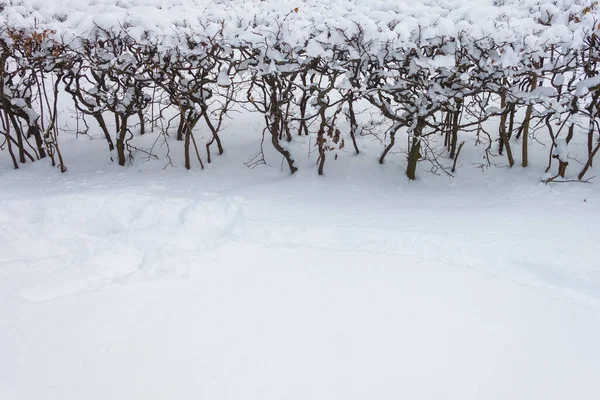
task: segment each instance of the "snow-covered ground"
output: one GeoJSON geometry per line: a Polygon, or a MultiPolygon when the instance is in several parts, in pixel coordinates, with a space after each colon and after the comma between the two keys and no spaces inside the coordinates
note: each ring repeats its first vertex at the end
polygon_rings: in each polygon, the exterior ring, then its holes
{"type": "MultiPolygon", "coordinates": [[[[251,170],[244,165],[259,148],[262,115],[235,114],[222,134],[225,151],[203,170],[182,168],[182,143],[169,138],[172,166],[160,137],[154,150],[161,157],[149,160],[139,151],[133,163],[122,168],[109,161],[104,140],[72,139],[72,111],[59,112],[60,144],[69,171],[62,175],[45,159],[13,169],[6,151],[0,151],[0,400],[160,400],[164,399],[241,400],[431,400],[600,400],[600,183],[539,183],[549,156],[547,132],[533,132],[529,168],[508,168],[505,157],[494,156],[497,145],[490,136],[493,166],[488,166],[482,148],[467,131],[459,134],[467,143],[459,158],[455,178],[430,173],[431,164],[423,160],[414,183],[405,179],[406,147],[396,146],[381,165],[377,163],[383,144],[370,136],[359,136],[360,156],[342,147],[328,154],[324,177],[316,176],[315,134],[285,143],[300,170],[290,177],[274,150],[266,143],[267,163],[251,170]]],[[[375,53],[382,42],[412,47],[415,34],[422,40],[468,33],[473,38],[491,38],[526,53],[555,42],[578,47],[596,25],[597,8],[576,0],[547,1],[437,0],[412,1],[370,0],[302,1],[297,4],[277,0],[259,1],[123,0],[14,0],[0,8],[0,26],[49,29],[66,41],[90,34],[94,27],[123,29],[134,38],[158,41],[167,48],[178,47],[185,34],[221,35],[224,43],[264,44],[275,37],[313,56],[330,55],[325,48],[361,28],[375,53]]],[[[570,160],[566,180],[576,177],[587,157],[586,136],[579,133],[567,147],[561,145],[555,154],[570,160]]],[[[135,146],[149,150],[157,133],[141,137],[135,132],[135,146]]],[[[502,52],[501,66],[514,67],[521,60],[511,51],[502,52]]],[[[198,126],[194,135],[202,146],[210,137],[198,126]]],[[[398,132],[398,142],[407,143],[406,131],[398,132]]],[[[585,179],[600,173],[597,163],[585,179]]],[[[452,162],[444,156],[441,161],[448,169],[452,162]]],[[[89,135],[99,135],[92,123],[89,135]]]]}
{"type": "Polygon", "coordinates": [[[256,150],[256,140],[239,129],[239,137],[225,142],[226,152],[203,171],[169,167],[163,170],[164,160],[144,162],[140,157],[126,169],[107,162],[103,142],[84,139],[63,142],[69,171],[62,175],[42,161],[14,172],[5,153],[0,159],[0,400],[220,399],[462,399],[594,400],[600,398],[600,266],[599,257],[600,195],[598,184],[540,184],[540,169],[492,168],[482,172],[469,165],[462,167],[453,181],[421,170],[421,180],[408,183],[403,173],[404,154],[395,154],[382,167],[366,148],[360,156],[328,161],[327,174],[320,178],[315,175],[314,158],[298,159],[300,171],[292,177],[279,169],[279,159],[268,159],[275,167],[246,168],[241,161],[256,150]]]}

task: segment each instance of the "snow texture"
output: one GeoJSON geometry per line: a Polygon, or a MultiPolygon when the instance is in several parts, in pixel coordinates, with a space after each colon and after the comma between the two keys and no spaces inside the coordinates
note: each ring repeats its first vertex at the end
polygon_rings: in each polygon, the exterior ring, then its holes
{"type": "Polygon", "coordinates": [[[539,1],[535,0],[437,0],[410,1],[370,0],[331,1],[305,0],[293,3],[270,0],[195,1],[187,0],[166,2],[158,0],[57,0],[50,2],[43,0],[12,0],[0,15],[0,22],[15,27],[32,29],[41,26],[55,31],[56,37],[68,41],[78,36],[85,37],[99,28],[108,30],[123,29],[138,41],[160,41],[166,46],[171,46],[189,32],[212,38],[224,27],[222,41],[234,45],[250,44],[255,47],[277,41],[307,50],[308,55],[326,57],[332,47],[344,46],[344,36],[351,36],[361,29],[364,34],[364,40],[376,50],[379,43],[393,43],[399,47],[410,48],[417,41],[426,42],[440,37],[479,40],[491,39],[498,43],[512,43],[505,50],[501,61],[504,66],[513,66],[520,58],[514,54],[541,52],[553,43],[578,47],[589,33],[597,29],[597,13],[585,11],[589,2],[574,0],[539,1]]]}
{"type": "MultiPolygon", "coordinates": [[[[162,163],[140,162],[126,169],[98,160],[97,142],[69,140],[71,173],[61,174],[37,163],[13,172],[6,161],[0,165],[0,264],[0,398],[12,400],[131,399],[365,399],[469,399],[596,400],[600,392],[600,265],[597,261],[600,194],[597,185],[541,185],[536,177],[502,169],[451,182],[440,177],[407,183],[392,162],[383,167],[371,162],[372,153],[358,169],[332,163],[325,181],[308,171],[284,178],[277,167],[252,170],[232,161],[252,152],[256,143],[229,150],[210,171],[162,170],[162,163]]],[[[234,134],[237,144],[247,134],[234,134]]]]}
{"type": "MultiPolygon", "coordinates": [[[[164,166],[164,159],[144,162],[137,152],[134,164],[122,169],[107,160],[101,141],[60,139],[70,172],[60,174],[43,163],[27,164],[13,172],[6,156],[0,159],[0,400],[191,399],[292,399],[597,400],[600,396],[600,266],[597,241],[600,222],[600,193],[597,184],[542,185],[536,171],[495,168],[482,172],[474,168],[461,170],[461,180],[426,174],[414,183],[399,178],[405,154],[391,155],[383,166],[376,163],[381,144],[361,141],[361,154],[332,161],[323,180],[314,175],[308,136],[290,143],[301,169],[292,178],[280,172],[278,159],[267,153],[268,164],[253,170],[242,165],[257,149],[260,126],[240,116],[223,135],[226,152],[200,171],[164,166]]],[[[292,50],[325,57],[360,28],[375,57],[382,42],[405,48],[444,36],[512,44],[487,58],[508,69],[553,43],[577,48],[597,25],[596,12],[584,12],[587,3],[574,0],[430,1],[351,0],[284,2],[279,1],[39,0],[14,0],[2,5],[0,24],[30,29],[43,26],[68,43],[93,34],[96,29],[124,29],[130,36],[174,49],[186,34],[212,39],[219,31],[221,43],[251,44],[254,49],[269,48],[271,62],[264,71],[276,71],[278,56],[272,42],[279,40],[292,50]]],[[[563,161],[583,147],[557,140],[555,154],[563,161]]],[[[426,69],[452,66],[452,56],[418,59],[426,69]]],[[[582,95],[599,83],[594,77],[580,83],[582,95]]],[[[460,162],[482,162],[466,148],[460,162]]],[[[231,78],[221,69],[217,84],[228,87],[231,78]]],[[[550,96],[546,86],[522,98],[550,96]]],[[[151,148],[153,137],[141,137],[139,148],[151,148]]]]}

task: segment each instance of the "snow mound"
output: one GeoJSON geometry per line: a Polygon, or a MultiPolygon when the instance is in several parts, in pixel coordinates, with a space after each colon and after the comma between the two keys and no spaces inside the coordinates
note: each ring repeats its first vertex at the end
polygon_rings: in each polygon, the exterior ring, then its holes
{"type": "Polygon", "coordinates": [[[268,45],[275,40],[294,46],[306,47],[309,54],[326,55],[321,45],[340,46],[346,37],[361,33],[365,43],[371,43],[375,52],[380,43],[395,43],[400,46],[410,46],[416,41],[434,40],[442,36],[454,38],[467,35],[480,40],[492,39],[499,43],[508,42],[515,44],[519,51],[537,51],[554,43],[568,43],[578,46],[589,32],[596,29],[596,13],[587,9],[590,3],[576,0],[539,1],[535,0],[426,0],[419,1],[395,0],[334,0],[326,3],[316,0],[306,0],[290,3],[274,0],[196,1],[186,0],[165,2],[157,0],[94,1],[66,0],[13,0],[0,15],[0,23],[19,28],[43,27],[54,31],[67,41],[76,37],[85,37],[98,28],[109,30],[123,29],[136,40],[160,41],[168,47],[188,33],[213,38],[224,27],[222,40],[232,45],[248,44],[257,47],[268,45]]]}
{"type": "Polygon", "coordinates": [[[206,202],[183,198],[158,198],[130,193],[123,193],[118,195],[103,194],[54,196],[41,203],[35,199],[6,201],[0,212],[0,223],[11,221],[11,230],[1,230],[0,237],[7,250],[0,255],[0,265],[24,265],[40,282],[23,289],[22,295],[31,301],[37,302],[98,289],[109,284],[125,280],[130,276],[152,278],[158,276],[184,277],[195,263],[200,265],[207,260],[186,259],[202,254],[203,250],[236,237],[244,230],[243,201],[239,198],[227,198],[206,202]]]}

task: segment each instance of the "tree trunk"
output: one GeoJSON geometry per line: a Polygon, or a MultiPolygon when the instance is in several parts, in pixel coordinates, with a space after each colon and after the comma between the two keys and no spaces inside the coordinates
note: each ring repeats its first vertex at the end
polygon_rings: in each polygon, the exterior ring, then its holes
{"type": "MultiPolygon", "coordinates": [[[[523,129],[522,133],[523,137],[522,142],[522,167],[528,167],[528,138],[530,126],[531,119],[534,105],[530,104],[527,106],[525,118],[523,124],[523,129]]],[[[536,73],[533,73],[531,80],[531,92],[537,88],[537,80],[538,78],[536,73]]]]}
{"type": "Polygon", "coordinates": [[[462,105],[462,100],[456,100],[456,108],[453,112],[452,117],[452,131],[450,156],[451,160],[455,158],[458,140],[459,121],[462,105]]]}
{"type": "Polygon", "coordinates": [[[500,120],[500,124],[499,129],[500,137],[499,154],[503,154],[503,148],[505,149],[510,167],[512,168],[514,164],[514,160],[508,134],[506,125],[507,121],[507,113],[506,94],[503,90],[501,98],[501,102],[502,114],[500,120]]]}
{"type": "Polygon", "coordinates": [[[563,178],[565,178],[566,171],[567,165],[568,167],[568,162],[564,162],[560,160],[559,161],[559,165],[558,174],[563,178]]]}
{"type": "Polygon", "coordinates": [[[17,143],[19,155],[19,162],[23,164],[24,163],[26,162],[25,153],[25,151],[22,132],[18,124],[18,122],[14,115],[11,113],[9,113],[10,118],[14,128],[17,139],[17,143]]]}
{"type": "Polygon", "coordinates": [[[406,173],[407,177],[411,180],[416,180],[416,170],[418,162],[421,157],[420,148],[421,150],[421,140],[422,130],[424,126],[424,122],[420,116],[417,122],[417,126],[414,128],[412,140],[412,145],[409,151],[407,168],[406,173]]]}
{"type": "Polygon", "coordinates": [[[145,127],[144,114],[142,109],[140,107],[140,110],[138,112],[138,116],[140,123],[140,135],[144,135],[145,133],[145,127]]]}
{"type": "Polygon", "coordinates": [[[399,125],[398,127],[393,127],[391,131],[390,132],[390,143],[386,147],[380,157],[379,162],[381,164],[383,164],[384,160],[388,153],[395,144],[395,135],[398,129],[399,129],[399,125]]]}
{"type": "Polygon", "coordinates": [[[114,149],[114,145],[109,131],[103,117],[101,113],[96,113],[98,114],[93,114],[94,117],[98,123],[102,130],[104,134],[109,147],[109,150],[111,153],[114,149]]]}
{"type": "Polygon", "coordinates": [[[357,146],[356,137],[356,132],[358,125],[356,119],[356,117],[353,106],[354,102],[354,93],[351,93],[348,100],[348,104],[349,108],[348,108],[350,123],[350,135],[352,140],[353,146],[357,156],[360,152],[357,146]]]}
{"type": "Polygon", "coordinates": [[[267,123],[270,131],[272,144],[277,151],[283,156],[287,163],[292,175],[297,171],[297,167],[294,166],[294,161],[292,158],[290,153],[279,144],[279,130],[281,126],[280,118],[281,119],[278,103],[277,94],[278,89],[275,80],[271,75],[265,78],[265,82],[268,84],[270,91],[270,99],[269,116],[266,116],[267,123]]]}
{"type": "Polygon", "coordinates": [[[5,123],[6,125],[4,134],[6,138],[7,148],[12,160],[14,169],[19,169],[19,166],[16,158],[13,151],[12,146],[10,134],[10,123],[8,117],[8,115],[5,111],[5,123]]]}
{"type": "Polygon", "coordinates": [[[46,153],[43,140],[39,126],[37,124],[30,126],[28,129],[28,137],[33,136],[36,142],[36,144],[40,159],[42,159],[46,157],[46,153]]]}
{"type": "Polygon", "coordinates": [[[121,116],[120,121],[119,128],[118,137],[116,141],[116,146],[118,158],[118,162],[120,166],[126,166],[125,145],[125,140],[127,132],[127,124],[128,116],[121,116]]]}

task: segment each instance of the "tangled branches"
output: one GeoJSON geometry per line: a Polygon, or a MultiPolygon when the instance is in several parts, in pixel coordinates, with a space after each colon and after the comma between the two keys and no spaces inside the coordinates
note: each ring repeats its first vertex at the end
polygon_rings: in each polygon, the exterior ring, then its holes
{"type": "MultiPolygon", "coordinates": [[[[600,77],[598,73],[600,42],[595,2],[575,13],[569,8],[567,18],[572,37],[584,37],[577,43],[562,39],[538,41],[534,47],[527,36],[508,40],[461,30],[453,35],[426,35],[420,26],[411,33],[411,42],[374,40],[360,24],[344,29],[320,24],[298,44],[286,40],[288,13],[271,31],[256,33],[256,41],[232,40],[225,32],[234,21],[214,23],[210,27],[189,28],[166,39],[146,32],[142,37],[130,35],[128,28],[108,29],[97,27],[91,34],[67,42],[49,28],[20,29],[8,27],[0,28],[0,149],[6,149],[14,166],[47,158],[62,171],[66,170],[59,146],[58,114],[67,107],[63,93],[67,94],[80,119],[95,121],[94,129],[103,135],[112,158],[125,167],[135,148],[130,142],[163,121],[161,133],[183,143],[185,168],[192,168],[192,155],[204,169],[202,152],[206,150],[206,161],[212,162],[211,147],[223,155],[222,131],[233,110],[243,110],[261,114],[271,145],[283,157],[292,175],[298,168],[288,144],[296,137],[313,136],[318,157],[317,173],[323,175],[328,153],[342,151],[348,141],[357,155],[360,132],[369,131],[385,139],[378,162],[383,163],[402,135],[406,136],[406,176],[416,180],[419,163],[426,161],[449,174],[455,171],[460,150],[469,137],[485,145],[484,156],[490,164],[490,154],[503,155],[511,168],[516,162],[514,145],[520,145],[521,166],[529,166],[530,139],[540,132],[547,132],[550,145],[546,172],[551,172],[554,161],[558,164],[552,179],[568,175],[570,142],[581,136],[588,149],[576,178],[583,180],[600,148],[600,77]],[[202,125],[209,138],[202,148],[194,137],[202,125]],[[379,125],[363,118],[363,114],[375,115],[379,125]]],[[[546,8],[537,21],[540,36],[557,21],[546,8]]],[[[399,28],[399,21],[388,22],[389,31],[399,28]]],[[[255,158],[264,161],[261,140],[261,152],[255,158]]],[[[495,23],[507,24],[499,18],[495,23]]]]}

